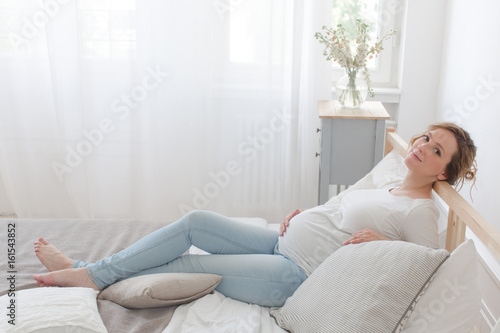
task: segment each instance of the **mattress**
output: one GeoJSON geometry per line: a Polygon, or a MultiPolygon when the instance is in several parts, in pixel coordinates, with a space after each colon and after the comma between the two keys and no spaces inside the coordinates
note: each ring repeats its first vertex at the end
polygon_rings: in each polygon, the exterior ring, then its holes
{"type": "MultiPolygon", "coordinates": [[[[32,279],[33,274],[39,274],[48,272],[34,254],[34,241],[42,236],[57,247],[70,258],[91,262],[95,261],[119,251],[151,232],[167,224],[166,222],[153,221],[121,220],[67,220],[27,219],[6,219],[0,219],[2,237],[0,241],[2,252],[7,249],[7,232],[9,224],[15,224],[15,266],[16,276],[15,283],[16,291],[31,288],[38,288],[32,279]]],[[[105,325],[109,332],[162,332],[168,324],[177,306],[148,309],[128,309],[110,301],[97,299],[98,309],[105,325]]],[[[8,265],[8,259],[5,255],[0,257],[0,266],[6,274],[8,265]]],[[[0,296],[7,294],[8,286],[3,282],[0,286],[0,296]]]]}

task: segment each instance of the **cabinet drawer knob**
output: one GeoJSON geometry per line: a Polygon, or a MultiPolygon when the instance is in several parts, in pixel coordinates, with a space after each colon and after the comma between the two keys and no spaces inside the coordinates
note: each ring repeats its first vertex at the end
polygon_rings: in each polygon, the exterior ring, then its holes
{"type": "Polygon", "coordinates": [[[320,153],[316,152],[315,154],[315,158],[316,157],[320,156],[320,153]]]}
{"type": "Polygon", "coordinates": [[[317,133],[321,131],[320,127],[319,129],[318,127],[316,131],[317,133]]]}

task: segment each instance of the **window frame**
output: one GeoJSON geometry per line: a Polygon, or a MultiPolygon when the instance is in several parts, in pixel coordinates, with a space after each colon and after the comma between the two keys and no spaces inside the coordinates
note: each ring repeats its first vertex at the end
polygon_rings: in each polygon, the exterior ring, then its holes
{"type": "MultiPolygon", "coordinates": [[[[377,35],[380,38],[390,30],[394,30],[398,33],[390,39],[385,41],[383,45],[384,49],[377,58],[377,65],[375,69],[369,69],[372,82],[372,86],[375,92],[379,92],[386,95],[399,95],[400,91],[400,80],[401,60],[402,46],[403,22],[406,8],[404,0],[379,0],[378,22],[377,35]]],[[[332,65],[332,90],[334,95],[334,88],[337,81],[345,74],[345,70],[339,66],[332,65]]]]}

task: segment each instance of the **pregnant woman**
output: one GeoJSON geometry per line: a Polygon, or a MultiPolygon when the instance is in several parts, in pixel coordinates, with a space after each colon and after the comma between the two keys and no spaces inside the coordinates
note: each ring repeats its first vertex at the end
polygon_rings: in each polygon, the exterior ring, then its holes
{"type": "Polygon", "coordinates": [[[330,254],[343,245],[379,240],[401,240],[438,248],[437,220],[439,215],[431,195],[433,183],[442,179],[452,184],[475,179],[475,158],[476,148],[467,131],[451,123],[432,124],[425,133],[418,135],[412,139],[409,150],[404,162],[409,171],[399,187],[382,189],[353,191],[345,196],[339,204],[317,207],[303,211],[296,210],[284,219],[279,232],[238,222],[212,212],[204,211],[191,212],[177,221],[150,234],[116,254],[93,263],[70,259],[42,237],[35,244],[35,253],[50,273],[33,276],[39,286],[86,287],[101,290],[118,281],[139,275],[159,273],[209,273],[223,276],[216,290],[233,299],[265,306],[282,306],[300,285],[330,254]],[[192,244],[212,255],[184,255],[192,244]]]}

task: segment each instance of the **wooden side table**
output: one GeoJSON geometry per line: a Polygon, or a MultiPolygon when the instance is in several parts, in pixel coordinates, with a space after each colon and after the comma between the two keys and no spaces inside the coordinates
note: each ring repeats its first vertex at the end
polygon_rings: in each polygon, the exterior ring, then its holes
{"type": "Polygon", "coordinates": [[[385,120],[391,118],[381,102],[364,102],[359,109],[344,109],[337,100],[318,101],[318,109],[321,120],[321,138],[319,192],[319,204],[324,204],[329,198],[329,191],[330,185],[352,185],[364,176],[383,158],[385,135],[385,120]]]}

